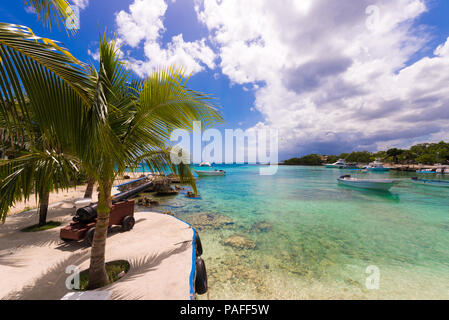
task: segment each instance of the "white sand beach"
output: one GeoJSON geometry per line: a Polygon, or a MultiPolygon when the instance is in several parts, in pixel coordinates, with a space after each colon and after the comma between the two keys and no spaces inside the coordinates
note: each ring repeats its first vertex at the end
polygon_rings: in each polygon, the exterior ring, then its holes
{"type": "MultiPolygon", "coordinates": [[[[82,270],[87,269],[89,265],[90,249],[85,243],[77,242],[64,243],[59,237],[60,228],[70,223],[72,216],[75,212],[72,201],[84,194],[84,187],[78,187],[66,193],[52,195],[51,202],[60,202],[50,208],[48,214],[48,221],[58,221],[62,223],[61,227],[39,232],[24,233],[19,230],[37,222],[36,209],[8,216],[6,224],[0,226],[0,273],[2,277],[2,284],[0,288],[0,299],[60,299],[70,291],[66,289],[65,282],[69,274],[65,273],[67,266],[76,265],[82,270]]],[[[190,275],[192,268],[192,246],[193,230],[185,223],[171,216],[136,209],[135,216],[136,222],[134,229],[129,232],[121,232],[117,226],[108,237],[106,251],[106,261],[127,260],[131,266],[130,270],[122,279],[99,290],[109,290],[112,294],[112,299],[190,299],[190,275]]]]}

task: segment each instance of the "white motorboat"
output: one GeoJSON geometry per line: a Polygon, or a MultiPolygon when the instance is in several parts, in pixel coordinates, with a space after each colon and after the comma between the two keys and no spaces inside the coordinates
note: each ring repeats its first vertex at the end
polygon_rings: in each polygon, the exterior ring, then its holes
{"type": "Polygon", "coordinates": [[[212,171],[208,170],[195,170],[195,173],[199,175],[200,176],[223,176],[227,173],[223,170],[216,170],[212,171]]]}
{"type": "Polygon", "coordinates": [[[325,167],[328,168],[345,168],[346,166],[347,165],[345,160],[343,159],[339,159],[338,161],[332,164],[326,164],[325,167]]]}
{"type": "Polygon", "coordinates": [[[423,179],[418,179],[417,177],[413,177],[412,180],[413,183],[416,184],[429,186],[440,187],[449,187],[449,180],[441,180],[423,179]]]}
{"type": "Polygon", "coordinates": [[[202,167],[211,167],[211,163],[206,161],[205,162],[201,162],[199,166],[202,167]]]}
{"type": "Polygon", "coordinates": [[[369,164],[366,168],[367,169],[370,171],[377,172],[385,172],[390,170],[390,168],[388,168],[384,167],[383,163],[377,160],[369,164]]]}
{"type": "Polygon", "coordinates": [[[343,185],[354,187],[366,189],[376,190],[387,191],[397,183],[397,181],[390,179],[363,179],[353,178],[349,175],[345,175],[338,178],[338,182],[343,185]]]}

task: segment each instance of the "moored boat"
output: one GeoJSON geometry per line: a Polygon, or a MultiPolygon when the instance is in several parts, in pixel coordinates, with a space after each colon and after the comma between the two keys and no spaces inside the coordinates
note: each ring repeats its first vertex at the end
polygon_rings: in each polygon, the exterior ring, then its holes
{"type": "Polygon", "coordinates": [[[326,164],[325,167],[328,168],[341,168],[339,169],[346,167],[346,161],[343,159],[339,159],[338,161],[332,164],[326,164]]]}
{"type": "Polygon", "coordinates": [[[216,170],[212,171],[200,170],[195,170],[195,173],[199,175],[200,176],[223,176],[227,173],[223,170],[216,170]]]}
{"type": "Polygon", "coordinates": [[[384,167],[383,163],[377,160],[369,164],[366,168],[367,170],[375,172],[386,172],[390,170],[390,168],[384,167]]]}
{"type": "Polygon", "coordinates": [[[434,174],[437,172],[432,169],[422,169],[420,170],[415,171],[418,173],[430,174],[434,174]]]}
{"type": "Polygon", "coordinates": [[[412,177],[414,178],[411,178],[413,183],[416,184],[429,186],[440,187],[449,187],[449,180],[440,180],[424,179],[420,179],[416,177],[412,177]]]}
{"type": "Polygon", "coordinates": [[[198,165],[201,167],[211,167],[211,163],[206,161],[202,162],[198,165]]]}
{"type": "Polygon", "coordinates": [[[363,179],[353,178],[349,175],[345,175],[338,178],[338,182],[343,185],[354,187],[366,189],[376,190],[387,191],[397,183],[395,180],[389,179],[363,179]]]}

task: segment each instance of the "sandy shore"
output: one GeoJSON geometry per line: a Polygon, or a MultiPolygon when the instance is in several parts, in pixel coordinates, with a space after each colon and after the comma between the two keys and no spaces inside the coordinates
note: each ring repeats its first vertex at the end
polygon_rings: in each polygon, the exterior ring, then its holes
{"type": "MultiPolygon", "coordinates": [[[[107,239],[106,261],[127,260],[131,266],[130,270],[124,278],[102,289],[110,291],[113,299],[190,299],[190,275],[192,271],[192,247],[193,229],[185,223],[171,216],[141,210],[137,206],[135,214],[136,223],[134,229],[129,232],[122,232],[117,225],[107,239]]],[[[81,271],[89,267],[90,248],[84,242],[74,242],[66,243],[59,239],[59,228],[33,233],[24,233],[19,230],[35,222],[36,216],[35,210],[9,216],[5,225],[0,225],[0,272],[2,279],[0,289],[0,299],[60,299],[69,292],[65,285],[67,277],[66,268],[71,265],[78,266],[81,271]]],[[[69,200],[50,208],[48,216],[49,220],[58,221],[64,226],[70,223],[75,210],[69,200]]]]}
{"type": "MultiPolygon", "coordinates": [[[[78,186],[70,188],[66,190],[55,192],[50,193],[49,203],[52,204],[60,202],[71,202],[75,199],[79,199],[83,198],[87,185],[78,185],[78,186]]],[[[29,199],[26,202],[25,200],[18,202],[9,210],[8,215],[13,215],[18,213],[38,208],[38,201],[36,201],[35,195],[31,195],[29,199]]],[[[119,177],[114,181],[114,185],[118,185],[131,180],[128,179],[123,179],[123,177],[119,177]]],[[[149,174],[140,172],[138,173],[126,173],[132,179],[139,178],[143,174],[149,174]]],[[[98,201],[97,185],[95,185],[93,195],[93,200],[94,202],[98,201]]]]}
{"type": "MultiPolygon", "coordinates": [[[[25,233],[20,230],[37,222],[37,209],[28,209],[37,206],[35,198],[18,203],[11,210],[5,224],[0,226],[0,272],[2,279],[0,289],[0,299],[60,299],[70,291],[66,288],[65,282],[69,274],[65,273],[67,266],[76,265],[81,271],[89,267],[90,248],[83,242],[63,242],[59,237],[60,228],[70,223],[75,212],[74,201],[83,197],[86,186],[77,186],[66,191],[51,194],[47,220],[62,222],[61,227],[39,232],[25,233]]],[[[106,261],[127,260],[132,267],[125,277],[103,289],[111,292],[113,299],[190,299],[192,263],[192,246],[193,230],[189,225],[171,216],[147,211],[143,208],[136,206],[135,218],[136,222],[134,229],[129,232],[121,232],[121,226],[114,227],[107,240],[106,261]]],[[[139,178],[143,173],[127,174],[132,178],[139,178]]],[[[114,186],[131,180],[117,179],[114,186]]],[[[93,201],[97,201],[97,193],[95,187],[93,201]]]]}

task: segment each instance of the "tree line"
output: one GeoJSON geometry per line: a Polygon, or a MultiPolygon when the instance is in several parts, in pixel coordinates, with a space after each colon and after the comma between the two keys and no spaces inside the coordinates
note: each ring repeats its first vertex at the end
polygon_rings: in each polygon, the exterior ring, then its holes
{"type": "Polygon", "coordinates": [[[321,165],[325,163],[333,163],[340,159],[344,159],[348,162],[359,163],[368,163],[378,159],[384,162],[399,164],[423,164],[432,165],[438,163],[445,164],[449,164],[449,143],[442,141],[438,143],[424,143],[415,145],[408,149],[404,149],[392,148],[388,150],[375,152],[363,151],[355,151],[351,153],[343,153],[339,155],[332,155],[324,156],[316,154],[311,154],[298,158],[289,159],[284,161],[283,164],[288,165],[321,165]]]}

